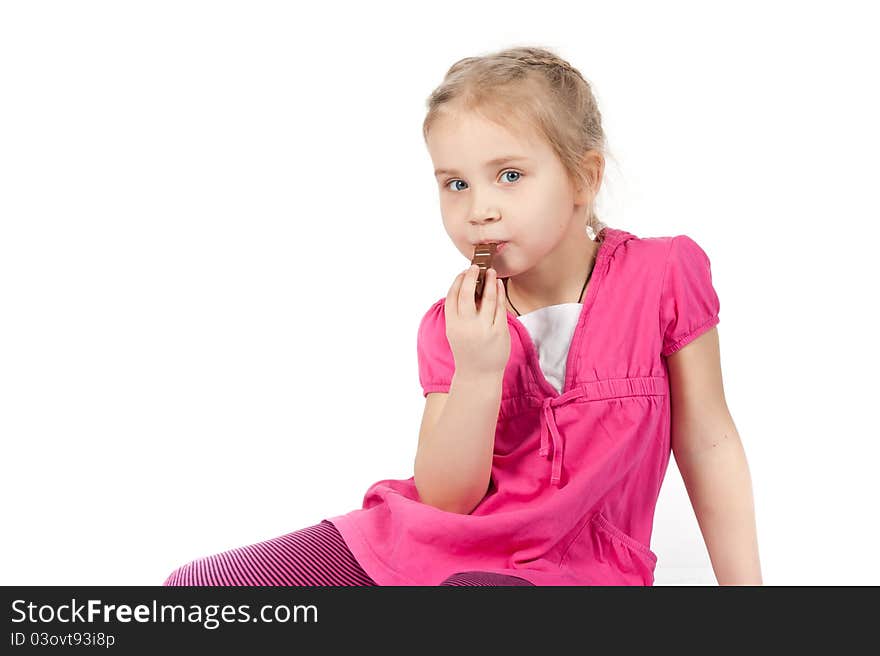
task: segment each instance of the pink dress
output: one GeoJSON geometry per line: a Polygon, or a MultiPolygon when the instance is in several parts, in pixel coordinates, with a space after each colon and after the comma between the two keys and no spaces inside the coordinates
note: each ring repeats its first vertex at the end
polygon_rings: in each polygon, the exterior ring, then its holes
{"type": "MultiPolygon", "coordinates": [[[[650,547],[654,510],[670,456],[670,403],[666,357],[719,323],[719,301],[712,284],[709,257],[689,236],[639,238],[625,231],[606,227],[599,235],[601,243],[569,349],[562,394],[544,378],[530,334],[511,311],[507,316],[512,349],[504,374],[489,490],[470,514],[449,513],[421,502],[413,478],[379,480],[366,491],[361,508],[329,519],[336,526],[358,562],[379,585],[435,585],[457,571],[485,571],[522,577],[538,585],[653,585],[657,557],[650,547]]],[[[429,307],[420,324],[417,341],[419,376],[424,394],[449,391],[455,363],[445,333],[444,297],[429,307]]]]}

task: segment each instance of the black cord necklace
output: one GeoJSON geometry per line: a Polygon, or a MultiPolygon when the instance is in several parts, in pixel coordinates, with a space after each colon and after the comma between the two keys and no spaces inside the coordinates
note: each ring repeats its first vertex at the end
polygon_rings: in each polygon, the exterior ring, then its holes
{"type": "MultiPolygon", "coordinates": [[[[595,252],[591,260],[591,266],[579,296],[578,303],[582,302],[583,295],[587,285],[591,277],[593,271],[595,267],[594,263],[596,258],[595,252]]],[[[508,278],[502,278],[505,290],[505,293],[507,300],[513,308],[517,316],[520,316],[520,312],[518,311],[510,300],[507,290],[507,284],[508,278]]]]}

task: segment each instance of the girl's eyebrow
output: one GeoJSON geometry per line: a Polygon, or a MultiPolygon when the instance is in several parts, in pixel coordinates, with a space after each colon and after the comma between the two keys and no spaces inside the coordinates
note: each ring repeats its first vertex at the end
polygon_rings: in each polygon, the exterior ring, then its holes
{"type": "MultiPolygon", "coordinates": [[[[495,166],[513,161],[529,161],[529,158],[521,155],[508,155],[493,159],[485,163],[485,168],[490,168],[495,166]]],[[[435,177],[445,174],[458,173],[455,169],[435,169],[435,177]]]]}

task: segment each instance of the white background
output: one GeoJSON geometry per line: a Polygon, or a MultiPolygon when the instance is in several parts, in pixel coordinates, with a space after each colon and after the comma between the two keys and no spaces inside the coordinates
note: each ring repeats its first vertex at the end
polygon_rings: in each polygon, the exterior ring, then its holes
{"type": "MultiPolygon", "coordinates": [[[[7,2],[0,6],[0,486],[2,493],[0,584],[159,585],[174,568],[192,559],[278,536],[360,507],[365,490],[378,479],[410,477],[424,400],[418,379],[415,338],[420,319],[467,264],[443,230],[431,162],[420,133],[427,98],[453,61],[515,45],[547,46],[571,62],[594,86],[611,152],[598,210],[605,223],[642,237],[688,234],[707,251],[721,305],[719,330],[726,397],[747,452],[755,493],[761,563],[766,584],[880,584],[877,562],[878,380],[877,311],[878,126],[876,26],[859,3],[541,2],[322,5],[282,2],[7,2]]],[[[657,584],[715,583],[704,543],[673,459],[658,504],[651,547],[658,555],[657,584]]]]}

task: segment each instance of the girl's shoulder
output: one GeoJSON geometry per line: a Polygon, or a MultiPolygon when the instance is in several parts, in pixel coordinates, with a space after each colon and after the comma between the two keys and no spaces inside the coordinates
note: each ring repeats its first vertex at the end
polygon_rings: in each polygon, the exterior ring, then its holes
{"type": "Polygon", "coordinates": [[[622,230],[617,230],[620,235],[616,240],[609,256],[613,259],[620,260],[628,260],[633,267],[645,272],[653,274],[659,269],[662,275],[670,265],[675,266],[680,263],[703,262],[708,263],[708,257],[704,249],[689,235],[683,234],[641,237],[622,230]]]}

